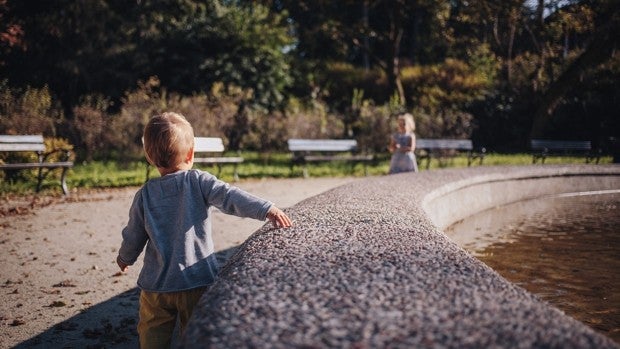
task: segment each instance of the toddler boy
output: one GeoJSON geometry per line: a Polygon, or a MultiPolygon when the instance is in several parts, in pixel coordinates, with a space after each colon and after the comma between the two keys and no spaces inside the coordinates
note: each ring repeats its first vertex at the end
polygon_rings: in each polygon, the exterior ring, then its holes
{"type": "Polygon", "coordinates": [[[190,123],[180,114],[168,112],[151,118],[144,130],[144,147],[147,160],[159,170],[161,177],[149,180],[136,194],[130,209],[128,225],[122,231],[123,240],[117,258],[117,264],[124,273],[136,260],[146,245],[144,263],[137,282],[141,290],[138,329],[141,348],[170,348],[173,331],[178,317],[180,324],[180,334],[184,330],[194,307],[205,290],[215,279],[218,269],[211,232],[211,221],[208,209],[213,206],[228,214],[262,220],[268,219],[278,228],[290,227],[292,223],[286,214],[271,203],[227,184],[207,172],[192,169],[194,157],[194,134],[190,123]]]}

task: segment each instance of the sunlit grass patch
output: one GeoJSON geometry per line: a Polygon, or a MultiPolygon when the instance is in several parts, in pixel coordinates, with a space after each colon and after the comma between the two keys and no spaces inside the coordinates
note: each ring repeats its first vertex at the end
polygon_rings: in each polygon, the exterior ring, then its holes
{"type": "MultiPolygon", "coordinates": [[[[146,180],[147,169],[145,160],[133,160],[128,162],[112,161],[98,161],[78,163],[67,173],[67,183],[71,191],[77,188],[110,188],[142,185],[146,180]]],[[[243,156],[244,162],[238,165],[239,180],[269,178],[293,178],[303,176],[303,167],[299,165],[291,166],[291,153],[283,152],[260,153],[256,152],[229,152],[223,156],[243,156]]],[[[348,176],[363,177],[366,173],[370,176],[378,176],[388,174],[390,154],[377,154],[375,161],[365,164],[342,161],[311,163],[307,164],[308,177],[344,177],[348,176]]],[[[33,193],[36,189],[36,170],[13,181],[0,181],[0,193],[23,194],[33,193]]],[[[513,165],[532,165],[532,155],[527,153],[511,154],[487,153],[481,166],[513,165]]],[[[440,161],[434,158],[431,161],[429,170],[445,168],[467,168],[467,154],[460,154],[454,157],[440,161]]],[[[195,164],[195,167],[209,172],[228,182],[234,182],[234,164],[222,164],[221,173],[216,165],[195,164]]],[[[51,194],[60,194],[59,176],[61,172],[57,171],[48,176],[44,181],[42,187],[43,192],[51,194]]],[[[586,164],[583,157],[553,156],[546,159],[545,164],[586,164]]],[[[601,157],[600,164],[612,163],[611,156],[601,157]]],[[[151,168],[149,179],[159,176],[156,168],[151,168]]],[[[426,162],[421,162],[419,166],[420,171],[426,171],[426,162]]],[[[480,166],[477,159],[471,166],[480,166]]]]}

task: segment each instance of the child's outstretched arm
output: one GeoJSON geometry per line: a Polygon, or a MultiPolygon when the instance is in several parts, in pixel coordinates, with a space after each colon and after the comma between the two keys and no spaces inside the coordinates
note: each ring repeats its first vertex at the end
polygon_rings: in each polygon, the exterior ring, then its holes
{"type": "Polygon", "coordinates": [[[292,226],[292,222],[288,216],[281,210],[274,205],[272,205],[267,214],[267,217],[276,228],[284,228],[292,226]]]}

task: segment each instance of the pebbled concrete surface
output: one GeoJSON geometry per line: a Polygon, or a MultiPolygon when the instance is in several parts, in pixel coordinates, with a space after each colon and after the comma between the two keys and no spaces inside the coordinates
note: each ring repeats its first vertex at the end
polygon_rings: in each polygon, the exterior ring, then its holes
{"type": "Polygon", "coordinates": [[[459,197],[451,194],[474,185],[481,185],[480,200],[487,200],[482,183],[507,181],[503,187],[509,191],[511,181],[552,177],[581,178],[597,184],[592,178],[620,178],[620,166],[578,166],[481,167],[434,171],[369,178],[348,184],[303,201],[286,211],[295,221],[295,228],[279,230],[264,226],[249,238],[223,269],[218,280],[200,301],[180,347],[189,348],[292,348],[555,348],[620,348],[617,344],[508,281],[450,241],[431,220],[422,206],[447,210],[460,206],[459,197]],[[443,204],[434,206],[428,203],[441,202],[441,197],[449,197],[443,204]]]}

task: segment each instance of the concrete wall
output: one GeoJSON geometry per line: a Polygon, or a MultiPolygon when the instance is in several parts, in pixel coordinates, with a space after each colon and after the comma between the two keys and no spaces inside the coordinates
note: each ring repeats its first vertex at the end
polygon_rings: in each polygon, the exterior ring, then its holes
{"type": "Polygon", "coordinates": [[[576,166],[483,167],[435,171],[369,178],[343,186],[304,201],[287,210],[295,222],[294,229],[280,230],[264,227],[247,240],[222,271],[218,280],[202,298],[183,340],[183,347],[236,347],[283,348],[297,347],[328,348],[415,348],[419,347],[460,348],[516,347],[533,348],[620,348],[617,344],[509,282],[448,239],[439,228],[470,214],[498,204],[552,193],[619,188],[620,166],[576,166]]]}
{"type": "Polygon", "coordinates": [[[521,176],[517,173],[508,172],[504,174],[496,174],[484,175],[448,183],[433,190],[423,199],[422,206],[431,221],[442,230],[454,223],[473,214],[495,207],[519,201],[557,194],[575,192],[593,191],[611,189],[620,189],[620,176],[586,172],[580,173],[565,173],[553,176],[544,173],[521,176]]]}

